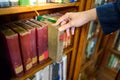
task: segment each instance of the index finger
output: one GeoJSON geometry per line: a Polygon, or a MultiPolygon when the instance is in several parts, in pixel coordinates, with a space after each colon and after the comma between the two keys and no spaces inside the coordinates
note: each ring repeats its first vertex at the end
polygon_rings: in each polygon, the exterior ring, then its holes
{"type": "Polygon", "coordinates": [[[60,24],[67,19],[68,19],[68,15],[64,14],[66,15],[64,15],[58,19],[56,23],[52,25],[56,26],[60,24]]]}

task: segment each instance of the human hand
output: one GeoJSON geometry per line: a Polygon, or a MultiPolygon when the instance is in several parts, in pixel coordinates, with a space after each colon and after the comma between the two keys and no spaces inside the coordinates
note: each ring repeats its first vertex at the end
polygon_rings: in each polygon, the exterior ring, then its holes
{"type": "Polygon", "coordinates": [[[74,34],[75,27],[79,27],[92,20],[95,20],[96,18],[96,9],[95,8],[87,11],[79,12],[73,12],[67,13],[58,19],[56,23],[53,25],[56,26],[60,24],[61,26],[59,29],[59,31],[63,31],[66,30],[68,37],[70,33],[69,33],[71,29],[71,33],[74,34]]]}

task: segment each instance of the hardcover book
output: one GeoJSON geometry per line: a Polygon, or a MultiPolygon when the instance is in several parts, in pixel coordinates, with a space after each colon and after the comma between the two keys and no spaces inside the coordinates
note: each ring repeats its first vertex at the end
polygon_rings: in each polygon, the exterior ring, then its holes
{"type": "Polygon", "coordinates": [[[10,0],[10,6],[18,6],[18,0],[10,0]]]}
{"type": "Polygon", "coordinates": [[[37,64],[37,52],[36,39],[36,35],[35,28],[33,28],[33,27],[26,24],[22,22],[17,22],[16,24],[29,31],[30,31],[30,35],[31,49],[32,51],[31,52],[32,58],[32,62],[33,66],[37,64]]]}
{"type": "Polygon", "coordinates": [[[4,26],[2,26],[4,27],[0,26],[0,44],[3,44],[1,45],[2,47],[3,53],[1,53],[1,55],[5,55],[5,57],[9,60],[7,62],[10,64],[11,68],[12,71],[14,76],[21,76],[23,73],[23,68],[21,56],[20,51],[19,41],[18,38],[18,34],[13,31],[10,29],[4,26]]]}
{"type": "Polygon", "coordinates": [[[30,40],[30,33],[31,32],[27,31],[19,26],[14,24],[10,24],[6,26],[10,27],[13,31],[15,31],[17,34],[18,32],[19,38],[20,47],[22,56],[24,71],[26,72],[32,68],[32,63],[31,50],[32,52],[30,45],[31,47],[30,40]]]}
{"type": "Polygon", "coordinates": [[[9,7],[10,6],[10,2],[9,1],[11,0],[0,0],[0,7],[9,7]]]}
{"type": "Polygon", "coordinates": [[[58,30],[59,26],[55,26],[57,27],[50,25],[53,24],[47,21],[46,23],[48,23],[48,43],[49,57],[50,57],[57,62],[60,62],[62,59],[63,51],[64,45],[63,47],[64,37],[64,33],[65,32],[61,31],[58,30]]]}
{"type": "Polygon", "coordinates": [[[30,0],[19,0],[19,5],[22,6],[26,6],[30,5],[30,0]]]}
{"type": "Polygon", "coordinates": [[[46,27],[42,27],[39,25],[35,24],[35,23],[30,21],[26,21],[25,23],[35,28],[36,29],[37,43],[36,41],[37,45],[38,59],[38,60],[40,63],[44,60],[48,58],[48,48],[47,50],[48,45],[47,42],[48,44],[47,39],[47,34],[46,29],[47,31],[47,25],[46,27]],[[45,33],[44,34],[44,32],[45,32],[45,33]],[[44,36],[43,37],[43,35],[44,35],[44,36]]]}
{"type": "Polygon", "coordinates": [[[40,62],[47,59],[48,57],[48,28],[47,24],[43,23],[44,22],[37,21],[33,19],[30,19],[30,21],[40,26],[39,29],[40,27],[37,37],[38,51],[39,60],[40,62]]]}

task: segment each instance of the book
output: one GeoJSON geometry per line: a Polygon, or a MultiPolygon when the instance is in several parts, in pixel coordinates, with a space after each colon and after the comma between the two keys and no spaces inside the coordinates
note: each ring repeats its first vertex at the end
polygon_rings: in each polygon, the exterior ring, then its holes
{"type": "Polygon", "coordinates": [[[36,1],[38,0],[30,0],[30,5],[36,5],[38,3],[36,1]]]}
{"type": "MultiPolygon", "coordinates": [[[[44,39],[42,34],[43,34],[44,29],[43,31],[44,28],[40,28],[42,27],[38,25],[33,22],[29,21],[25,21],[25,23],[35,28],[36,29],[37,43],[36,41],[37,45],[37,49],[38,59],[39,64],[40,63],[44,60],[48,58],[48,53],[47,46],[48,48],[47,44],[48,46],[47,42],[48,44],[47,39],[47,38],[46,36],[46,40],[44,39]],[[45,44],[46,47],[44,47],[45,44]],[[44,41],[44,42],[43,43],[43,41],[44,41]]],[[[47,34],[47,33],[43,35],[45,35],[47,36],[47,34]]]]}
{"type": "Polygon", "coordinates": [[[59,67],[59,63],[56,63],[56,62],[52,64],[52,80],[58,80],[58,73],[59,67]]]}
{"type": "Polygon", "coordinates": [[[49,25],[48,30],[48,45],[49,53],[49,57],[51,57],[54,61],[59,62],[62,60],[63,50],[64,46],[63,48],[64,34],[64,33],[65,32],[61,31],[58,30],[59,26],[53,27],[55,26],[50,26],[52,25],[48,23],[48,27],[49,25]]]}
{"type": "Polygon", "coordinates": [[[24,72],[28,72],[32,67],[32,63],[31,50],[32,52],[30,45],[31,47],[30,40],[30,32],[24,29],[17,25],[13,24],[8,24],[7,26],[11,28],[11,29],[17,33],[18,33],[19,37],[20,48],[22,57],[23,63],[24,72]]]}
{"type": "Polygon", "coordinates": [[[26,24],[23,22],[17,22],[16,24],[25,29],[29,31],[30,31],[30,36],[31,48],[32,52],[31,50],[32,59],[32,63],[34,67],[37,63],[37,52],[36,39],[36,35],[35,28],[26,24]]]}
{"type": "Polygon", "coordinates": [[[46,3],[48,1],[46,0],[37,0],[37,4],[40,5],[43,3],[46,3]]]}
{"type": "Polygon", "coordinates": [[[48,25],[48,45],[49,57],[53,59],[54,61],[59,62],[62,60],[63,51],[64,45],[63,46],[64,42],[63,44],[64,40],[64,32],[63,31],[59,31],[58,28],[61,26],[53,26],[51,25],[57,21],[53,19],[52,19],[45,17],[47,18],[40,16],[39,15],[37,19],[41,21],[42,21],[48,25]]]}
{"type": "Polygon", "coordinates": [[[18,6],[18,0],[10,0],[10,6],[18,6]]]}
{"type": "Polygon", "coordinates": [[[51,2],[58,3],[63,3],[63,0],[51,0],[51,2]]]}
{"type": "Polygon", "coordinates": [[[9,7],[10,5],[10,4],[9,0],[0,0],[0,7],[9,7]]]}
{"type": "MultiPolygon", "coordinates": [[[[14,76],[19,76],[23,75],[23,66],[20,52],[20,48],[19,43],[18,34],[13,31],[10,29],[4,26],[0,26],[1,27],[0,30],[0,43],[2,47],[3,53],[0,55],[5,55],[5,57],[6,57],[8,61],[7,61],[9,64],[12,72],[14,76]]],[[[5,61],[4,59],[3,63],[5,61]]]]}
{"type": "Polygon", "coordinates": [[[62,80],[66,80],[67,78],[67,55],[63,55],[62,60],[62,80]]]}
{"type": "Polygon", "coordinates": [[[37,45],[38,49],[39,62],[41,62],[47,59],[48,57],[48,28],[47,24],[43,23],[43,22],[32,19],[28,20],[38,25],[40,26],[38,27],[39,29],[37,36],[37,44],[38,46],[37,45]]]}
{"type": "Polygon", "coordinates": [[[30,0],[19,0],[19,5],[22,6],[26,6],[30,5],[30,0]]]}

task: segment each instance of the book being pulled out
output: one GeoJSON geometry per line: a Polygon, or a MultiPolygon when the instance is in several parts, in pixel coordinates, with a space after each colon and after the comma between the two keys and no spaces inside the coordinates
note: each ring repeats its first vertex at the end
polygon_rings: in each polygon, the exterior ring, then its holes
{"type": "Polygon", "coordinates": [[[38,20],[42,21],[48,25],[48,43],[49,57],[53,59],[54,61],[59,62],[62,60],[63,50],[64,46],[63,48],[64,33],[63,31],[59,31],[58,28],[61,26],[53,26],[51,25],[57,21],[49,18],[45,18],[41,16],[38,16],[39,19],[38,20]]]}

